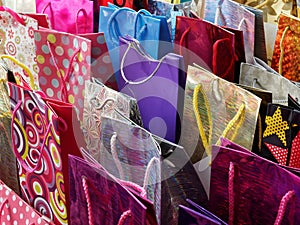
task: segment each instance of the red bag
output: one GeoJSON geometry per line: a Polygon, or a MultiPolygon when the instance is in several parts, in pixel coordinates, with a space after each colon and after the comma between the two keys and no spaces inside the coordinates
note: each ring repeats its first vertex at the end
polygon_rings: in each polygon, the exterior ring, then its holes
{"type": "Polygon", "coordinates": [[[235,62],[235,50],[234,41],[235,37],[234,34],[218,26],[204,20],[197,19],[179,16],[176,16],[175,48],[175,52],[184,56],[184,60],[186,65],[186,70],[188,65],[192,65],[195,63],[204,68],[212,72],[216,75],[222,78],[232,82],[234,81],[235,62]]]}

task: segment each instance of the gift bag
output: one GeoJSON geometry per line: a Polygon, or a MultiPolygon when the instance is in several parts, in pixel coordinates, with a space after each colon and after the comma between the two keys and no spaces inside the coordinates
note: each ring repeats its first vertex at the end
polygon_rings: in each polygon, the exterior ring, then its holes
{"type": "Polygon", "coordinates": [[[244,85],[251,86],[272,92],[272,102],[276,104],[280,104],[287,105],[288,103],[288,93],[296,98],[300,99],[299,87],[292,82],[282,76],[274,74],[274,73],[266,71],[266,70],[256,66],[242,62],[241,67],[240,79],[239,83],[244,85]]]}
{"type": "Polygon", "coordinates": [[[74,34],[83,33],[93,33],[93,19],[94,21],[93,14],[93,2],[89,0],[66,1],[58,0],[37,0],[36,3],[37,12],[48,15],[51,22],[52,28],[58,31],[74,34]]]}
{"type": "Polygon", "coordinates": [[[101,136],[100,157],[96,158],[93,156],[110,174],[119,179],[125,184],[139,194],[140,196],[150,200],[153,205],[156,212],[156,217],[159,225],[161,220],[161,168],[159,147],[150,134],[144,129],[130,123],[107,117],[102,117],[100,131],[101,129],[101,136]]]}
{"type": "Polygon", "coordinates": [[[211,156],[211,144],[219,143],[221,137],[225,137],[243,146],[248,149],[252,148],[253,141],[261,99],[249,92],[241,88],[230,82],[226,81],[203,69],[189,66],[186,87],[186,92],[184,104],[184,110],[182,122],[182,132],[180,144],[184,147],[194,163],[199,161],[205,151],[208,156],[211,156]]]}
{"type": "Polygon", "coordinates": [[[84,38],[70,34],[59,32],[52,30],[45,29],[41,30],[35,31],[35,40],[36,46],[37,62],[39,69],[39,82],[41,90],[47,95],[47,97],[68,102],[74,105],[78,113],[78,117],[81,122],[82,118],[84,97],[84,82],[90,79],[91,67],[91,41],[85,38],[84,38]]]}
{"type": "Polygon", "coordinates": [[[299,18],[284,14],[280,14],[278,25],[278,29],[277,33],[272,60],[271,67],[275,70],[280,74],[290,80],[299,82],[300,80],[299,63],[300,65],[300,52],[297,47],[300,36],[298,32],[298,28],[300,24],[299,18]]]}
{"type": "Polygon", "coordinates": [[[299,219],[299,189],[300,181],[298,177],[277,165],[254,154],[240,151],[218,146],[212,146],[212,157],[211,172],[210,197],[208,209],[217,216],[229,224],[296,224],[299,219]]]}
{"type": "Polygon", "coordinates": [[[70,155],[69,160],[70,180],[71,206],[70,223],[75,225],[76,224],[128,224],[139,225],[146,224],[146,207],[101,166],[99,165],[94,165],[80,158],[70,155]]]}
{"type": "Polygon", "coordinates": [[[113,90],[100,83],[85,81],[85,94],[84,105],[83,120],[82,127],[85,138],[87,145],[87,149],[94,157],[100,153],[100,135],[101,117],[106,115],[115,118],[123,120],[123,116],[132,120],[138,125],[142,125],[142,121],[140,115],[139,109],[136,100],[131,97],[121,93],[113,90]]]}
{"type": "Polygon", "coordinates": [[[204,20],[197,19],[177,16],[176,19],[175,50],[176,53],[183,55],[185,62],[186,71],[188,66],[195,63],[203,67],[217,75],[229,81],[234,81],[235,63],[235,57],[234,34],[204,20]]]}
{"type": "Polygon", "coordinates": [[[1,216],[0,220],[1,224],[41,224],[45,225],[54,224],[46,217],[41,215],[23,200],[11,189],[2,181],[0,179],[0,208],[1,216]]]}
{"type": "MultiPolygon", "coordinates": [[[[219,25],[226,26],[238,29],[243,30],[244,41],[246,57],[246,62],[253,63],[254,52],[255,40],[255,14],[250,11],[244,7],[233,1],[229,0],[220,0],[216,9],[215,23],[219,25]]],[[[260,51],[266,52],[266,49],[260,49],[260,51]]]]}
{"type": "Polygon", "coordinates": [[[183,102],[184,90],[186,76],[183,67],[183,57],[172,53],[167,54],[159,60],[155,60],[146,53],[138,41],[130,37],[120,38],[121,47],[120,50],[120,71],[121,75],[118,82],[120,92],[124,93],[136,99],[141,113],[141,117],[145,128],[152,133],[174,143],[178,143],[180,132],[180,120],[183,108],[182,103],[183,102]]]}
{"type": "Polygon", "coordinates": [[[51,25],[48,15],[46,14],[29,13],[25,13],[27,14],[23,14],[34,19],[38,22],[38,26],[40,27],[40,26],[44,28],[48,28],[50,29],[52,28],[51,25]]]}
{"type": "Polygon", "coordinates": [[[11,127],[10,129],[11,121],[11,114],[10,109],[9,98],[7,90],[6,82],[1,77],[0,86],[0,144],[1,148],[0,155],[0,179],[17,194],[20,195],[20,187],[18,179],[18,171],[16,158],[12,150],[11,137],[11,127]]]}
{"type": "Polygon", "coordinates": [[[85,147],[83,137],[79,126],[74,108],[69,104],[44,98],[43,100],[38,93],[25,89],[13,84],[9,83],[9,89],[10,103],[12,114],[11,133],[12,143],[12,148],[17,159],[19,170],[19,180],[23,199],[29,203],[38,211],[49,218],[56,224],[67,224],[68,222],[69,193],[68,178],[68,154],[72,154],[78,156],[82,156],[78,148],[85,147]]]}
{"type": "MultiPolygon", "coordinates": [[[[142,45],[150,56],[156,59],[160,59],[162,57],[166,54],[173,51],[171,42],[171,38],[166,19],[165,17],[152,15],[151,13],[145,10],[141,10],[137,12],[131,9],[126,8],[106,7],[100,7],[100,14],[99,31],[104,33],[107,41],[107,45],[113,65],[114,71],[115,73],[119,71],[120,67],[119,61],[117,60],[119,56],[119,36],[129,35],[135,38],[140,41],[142,45]]],[[[118,74],[116,74],[117,78],[118,80],[118,74]]]]}
{"type": "Polygon", "coordinates": [[[300,168],[300,162],[299,157],[300,153],[298,144],[300,136],[300,131],[298,127],[300,123],[300,112],[290,107],[279,105],[269,104],[265,119],[266,127],[263,133],[263,147],[261,154],[264,157],[280,164],[295,168],[300,168]]]}
{"type": "Polygon", "coordinates": [[[95,78],[107,86],[115,90],[118,90],[117,84],[115,78],[112,65],[105,38],[103,33],[99,32],[101,33],[83,34],[78,35],[80,36],[87,39],[91,41],[91,71],[90,76],[91,78],[95,78]]]}
{"type": "Polygon", "coordinates": [[[0,53],[8,55],[16,59],[20,62],[24,64],[29,68],[34,80],[31,80],[28,74],[24,74],[22,69],[16,64],[9,64],[10,71],[14,71],[15,77],[20,77],[20,73],[24,75],[23,79],[34,89],[38,89],[38,71],[37,67],[36,58],[34,38],[34,30],[39,28],[38,27],[37,21],[31,18],[26,16],[22,16],[14,12],[10,9],[6,7],[0,7],[0,30],[1,40],[0,49],[0,53]]]}
{"type": "Polygon", "coordinates": [[[180,213],[180,205],[188,206],[188,203],[186,201],[187,198],[191,199],[195,202],[202,205],[206,205],[208,201],[207,195],[194,167],[189,158],[183,147],[174,144],[155,136],[153,137],[158,143],[161,149],[161,175],[162,180],[161,183],[161,224],[181,224],[180,222],[178,223],[178,217],[180,213]]]}

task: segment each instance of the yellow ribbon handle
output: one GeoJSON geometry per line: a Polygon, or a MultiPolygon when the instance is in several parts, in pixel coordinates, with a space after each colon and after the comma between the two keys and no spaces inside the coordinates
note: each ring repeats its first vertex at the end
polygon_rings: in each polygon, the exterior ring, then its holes
{"type": "MultiPolygon", "coordinates": [[[[211,111],[209,103],[207,96],[202,89],[202,88],[201,84],[199,84],[195,87],[193,97],[193,107],[201,139],[206,152],[209,157],[211,154],[211,147],[212,133],[213,123],[212,125],[211,111]],[[205,134],[203,123],[201,116],[201,114],[199,108],[199,93],[201,93],[203,97],[204,103],[206,110],[208,119],[209,129],[208,134],[208,138],[205,134]]],[[[242,125],[244,121],[245,117],[245,113],[246,107],[245,103],[241,103],[243,104],[239,107],[238,111],[235,116],[231,119],[223,132],[221,136],[230,140],[234,140],[238,133],[238,132],[242,125]],[[231,136],[229,136],[229,132],[234,129],[234,131],[231,136]]],[[[216,144],[220,146],[220,138],[216,144]]]]}
{"type": "Polygon", "coordinates": [[[207,155],[210,156],[211,154],[211,149],[212,129],[212,125],[211,112],[208,99],[205,93],[203,92],[201,84],[199,84],[195,87],[193,97],[193,106],[196,119],[201,139],[207,155]],[[207,112],[209,127],[208,137],[206,137],[202,121],[201,115],[199,109],[199,102],[198,98],[200,92],[203,96],[204,102],[207,112]]]}
{"type": "MultiPolygon", "coordinates": [[[[25,70],[25,71],[28,75],[30,80],[30,87],[33,89],[31,90],[36,90],[37,88],[35,86],[34,81],[34,77],[29,68],[24,64],[19,61],[15,58],[9,55],[0,55],[0,59],[5,60],[3,59],[8,59],[12,61],[14,63],[20,67],[25,70]]],[[[17,84],[20,84],[20,81],[17,81],[17,84]]]]}

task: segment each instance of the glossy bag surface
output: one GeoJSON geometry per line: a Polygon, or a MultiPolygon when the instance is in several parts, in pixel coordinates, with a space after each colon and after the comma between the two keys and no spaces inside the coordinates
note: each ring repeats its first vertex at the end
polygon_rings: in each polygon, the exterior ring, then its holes
{"type": "Polygon", "coordinates": [[[185,68],[187,69],[188,65],[192,65],[195,63],[219,76],[229,81],[234,81],[235,61],[235,57],[234,55],[235,51],[234,34],[218,26],[204,20],[177,16],[176,18],[175,51],[178,54],[183,55],[185,62],[185,68]]]}
{"type": "Polygon", "coordinates": [[[120,53],[121,75],[118,83],[120,92],[124,93],[136,99],[141,113],[141,117],[145,128],[152,133],[174,143],[178,143],[180,132],[180,118],[183,109],[182,106],[186,74],[183,68],[183,57],[172,53],[169,53],[159,60],[155,60],[146,53],[138,41],[129,37],[120,38],[121,44],[120,53]]]}
{"type": "Polygon", "coordinates": [[[185,102],[183,117],[183,124],[181,140],[181,145],[186,149],[188,154],[192,157],[192,162],[194,163],[200,160],[205,150],[207,155],[211,155],[210,148],[211,144],[219,142],[220,137],[225,137],[243,146],[248,149],[252,148],[253,141],[261,99],[249,92],[239,87],[232,83],[222,79],[202,68],[198,68],[190,66],[188,72],[186,87],[185,102]],[[190,136],[183,135],[188,133],[190,136]]]}
{"type": "Polygon", "coordinates": [[[120,224],[145,225],[146,207],[136,198],[100,165],[94,165],[80,158],[70,155],[69,158],[70,183],[71,187],[70,192],[71,197],[70,224],[120,224]]]}

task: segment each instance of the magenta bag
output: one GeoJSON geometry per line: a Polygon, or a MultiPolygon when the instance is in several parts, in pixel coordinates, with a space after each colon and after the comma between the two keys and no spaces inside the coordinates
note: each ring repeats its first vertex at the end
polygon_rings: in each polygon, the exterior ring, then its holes
{"type": "Polygon", "coordinates": [[[277,165],[254,154],[240,151],[229,148],[217,146],[212,146],[212,155],[210,193],[209,205],[207,209],[225,221],[228,221],[228,224],[296,224],[300,219],[300,178],[277,165]]]}
{"type": "Polygon", "coordinates": [[[38,13],[48,14],[53,29],[60,31],[74,34],[85,33],[92,33],[94,29],[93,30],[94,18],[94,4],[92,1],[86,0],[67,1],[59,0],[36,0],[36,8],[38,13]]]}
{"type": "Polygon", "coordinates": [[[141,203],[125,188],[106,171],[99,165],[94,165],[78,157],[70,155],[69,157],[70,187],[71,202],[70,219],[70,224],[76,225],[77,224],[115,224],[121,225],[125,224],[136,225],[145,225],[146,207],[141,203]]]}

